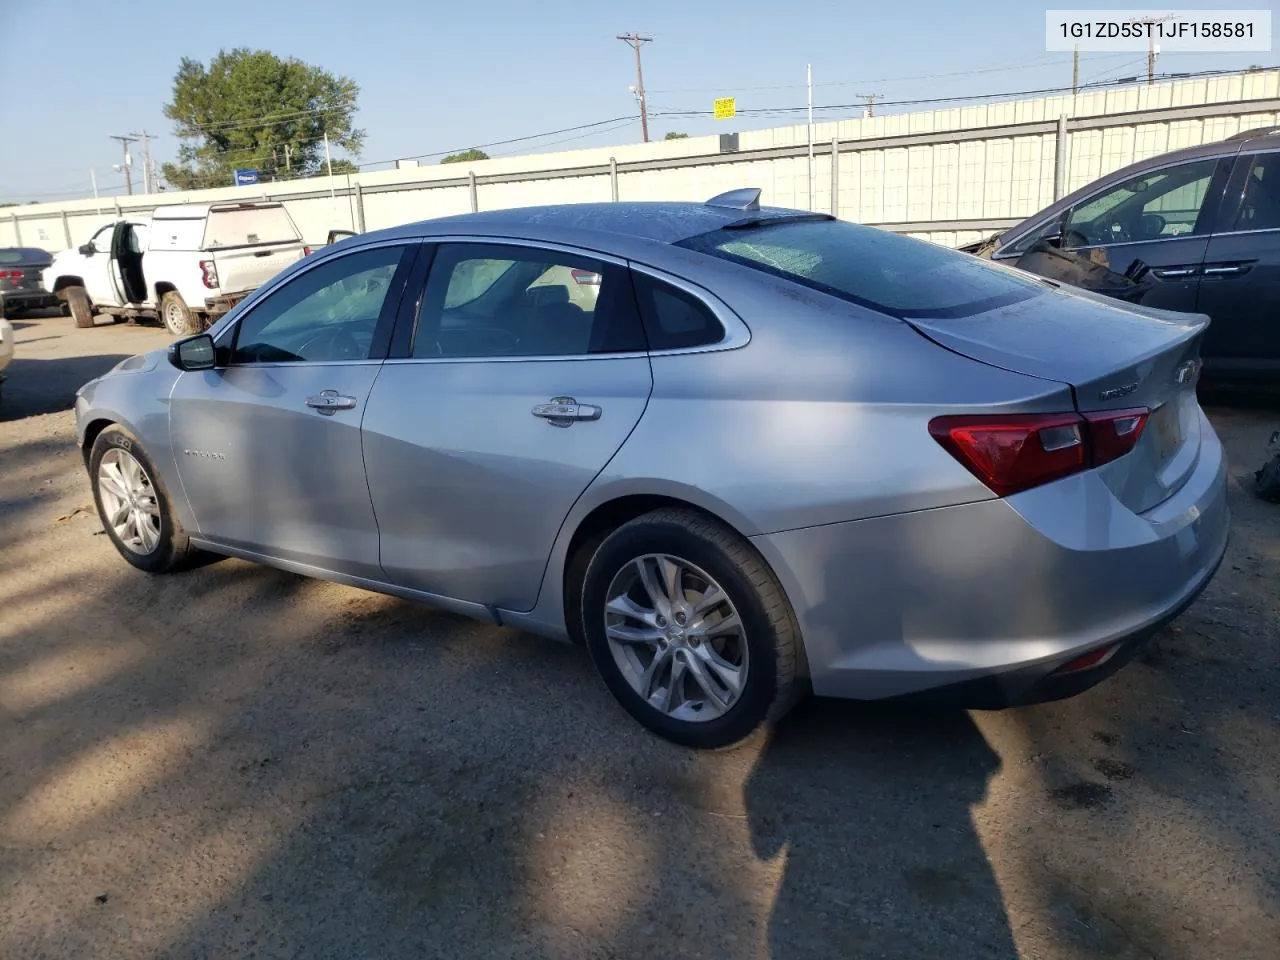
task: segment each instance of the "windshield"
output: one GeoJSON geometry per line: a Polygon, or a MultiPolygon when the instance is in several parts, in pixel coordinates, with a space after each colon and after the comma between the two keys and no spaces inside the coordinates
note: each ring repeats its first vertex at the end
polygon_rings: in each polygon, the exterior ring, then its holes
{"type": "Polygon", "coordinates": [[[770,273],[894,316],[920,318],[964,317],[1033,297],[1046,289],[1038,279],[1024,278],[965,253],[878,229],[834,220],[815,220],[762,225],[751,229],[722,229],[681,241],[682,246],[770,273]]]}

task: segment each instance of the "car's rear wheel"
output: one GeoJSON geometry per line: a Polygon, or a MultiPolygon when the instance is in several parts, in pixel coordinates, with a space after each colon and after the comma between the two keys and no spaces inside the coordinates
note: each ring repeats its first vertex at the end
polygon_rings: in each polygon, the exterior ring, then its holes
{"type": "Polygon", "coordinates": [[[781,719],[803,692],[800,636],[793,612],[772,572],[747,541],[714,520],[691,510],[665,507],[624,524],[601,543],[588,565],[582,593],[582,624],[593,663],[615,696],[635,719],[665,738],[691,747],[714,748],[740,743],[761,726],[781,719]]]}
{"type": "Polygon", "coordinates": [[[63,290],[64,301],[71,316],[77,328],[90,328],[94,326],[94,316],[91,304],[86,291],[83,286],[70,286],[63,290]]]}
{"type": "Polygon", "coordinates": [[[137,438],[123,427],[112,425],[103,430],[94,441],[90,456],[89,467],[95,502],[105,530],[119,552],[129,563],[147,572],[166,573],[182,568],[195,553],[172,508],[171,501],[153,465],[137,438]]]}
{"type": "Polygon", "coordinates": [[[198,317],[187,305],[181,295],[176,290],[163,294],[159,304],[159,313],[165,326],[174,336],[183,337],[199,333],[202,326],[198,317]]]}

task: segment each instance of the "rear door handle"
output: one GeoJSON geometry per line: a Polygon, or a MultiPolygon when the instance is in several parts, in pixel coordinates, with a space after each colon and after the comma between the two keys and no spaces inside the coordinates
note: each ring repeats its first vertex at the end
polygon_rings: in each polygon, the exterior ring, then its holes
{"type": "Polygon", "coordinates": [[[1203,273],[1205,277],[1229,277],[1242,275],[1248,272],[1252,265],[1252,261],[1247,263],[1221,264],[1206,265],[1203,269],[1203,273]]]}
{"type": "Polygon", "coordinates": [[[599,406],[578,403],[573,397],[556,397],[548,403],[535,404],[531,411],[533,416],[546,420],[553,426],[567,427],[578,421],[594,421],[600,418],[602,411],[599,406]]]}
{"type": "Polygon", "coordinates": [[[326,389],[319,394],[307,398],[305,402],[307,406],[314,408],[323,413],[332,413],[338,410],[353,409],[357,404],[356,398],[339,394],[336,390],[326,389]]]}

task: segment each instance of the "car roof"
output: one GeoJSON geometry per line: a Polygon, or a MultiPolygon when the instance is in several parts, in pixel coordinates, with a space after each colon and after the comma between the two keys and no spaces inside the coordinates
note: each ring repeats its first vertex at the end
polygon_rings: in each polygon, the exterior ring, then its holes
{"type": "Polygon", "coordinates": [[[473,236],[511,237],[556,242],[595,241],[598,246],[608,239],[617,242],[635,241],[668,245],[733,224],[761,223],[798,217],[827,219],[826,215],[779,207],[760,207],[757,203],[741,200],[740,193],[758,197],[759,191],[753,188],[722,195],[707,202],[632,202],[588,203],[534,206],[445,216],[363,234],[358,238],[362,243],[393,238],[439,236],[458,232],[473,236]],[[734,199],[720,203],[721,197],[734,199]]]}
{"type": "Polygon", "coordinates": [[[49,252],[39,248],[21,247],[0,247],[0,253],[5,254],[16,254],[21,258],[21,262],[33,262],[50,261],[53,257],[49,252]]]}

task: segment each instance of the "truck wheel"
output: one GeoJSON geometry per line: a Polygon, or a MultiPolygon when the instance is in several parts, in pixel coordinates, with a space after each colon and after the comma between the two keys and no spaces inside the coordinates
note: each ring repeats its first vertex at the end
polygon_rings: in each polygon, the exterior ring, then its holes
{"type": "Polygon", "coordinates": [[[161,299],[159,307],[160,316],[166,328],[176,337],[183,337],[199,333],[201,329],[201,324],[196,314],[189,309],[181,295],[176,291],[171,291],[164,294],[161,299]]]}
{"type": "Polygon", "coordinates": [[[94,316],[91,304],[84,288],[80,286],[69,286],[63,292],[68,310],[77,328],[92,328],[94,324],[94,316]]]}

